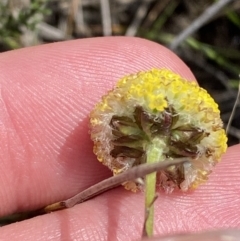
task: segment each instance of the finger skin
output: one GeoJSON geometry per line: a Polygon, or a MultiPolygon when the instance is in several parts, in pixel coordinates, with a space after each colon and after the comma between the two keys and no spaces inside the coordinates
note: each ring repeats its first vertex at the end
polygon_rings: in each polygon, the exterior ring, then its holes
{"type": "Polygon", "coordinates": [[[225,240],[225,241],[229,240],[234,241],[239,241],[240,239],[240,230],[234,230],[230,229],[232,230],[222,230],[203,232],[199,232],[192,234],[178,234],[178,235],[161,237],[147,238],[142,239],[141,241],[194,241],[221,241],[225,240]]]}
{"type": "MultiPolygon", "coordinates": [[[[41,216],[25,221],[9,225],[1,228],[0,236],[0,240],[19,240],[19,236],[23,240],[94,240],[140,240],[144,214],[144,198],[143,193],[134,194],[120,187],[115,189],[86,202],[69,209],[56,212],[41,216]]],[[[164,235],[178,233],[194,232],[204,230],[209,230],[233,228],[240,228],[239,214],[240,192],[239,185],[240,181],[239,172],[234,164],[240,159],[239,146],[229,148],[221,163],[212,174],[208,182],[193,192],[187,193],[175,193],[168,195],[161,193],[155,204],[155,235],[164,235]]]]}
{"type": "MultiPolygon", "coordinates": [[[[41,216],[25,221],[9,225],[1,228],[0,236],[0,240],[19,240],[19,236],[23,240],[94,240],[140,240],[144,215],[143,212],[144,198],[143,193],[131,193],[120,187],[86,202],[69,209],[56,212],[41,216]]],[[[217,167],[207,183],[193,192],[187,193],[175,193],[167,195],[161,192],[155,204],[155,235],[164,235],[178,233],[184,233],[205,230],[233,228],[240,228],[239,214],[240,192],[239,184],[240,180],[239,175],[239,171],[236,167],[240,158],[239,145],[229,148],[222,161],[217,167]]]]}
{"type": "Polygon", "coordinates": [[[84,188],[110,175],[109,171],[98,162],[92,152],[92,145],[88,132],[88,116],[90,111],[103,94],[113,87],[117,80],[127,74],[155,67],[163,67],[167,66],[189,79],[193,79],[191,72],[177,57],[168,50],[156,44],[145,40],[130,38],[98,38],[34,47],[2,54],[0,59],[1,107],[0,115],[1,125],[1,152],[0,156],[2,175],[0,187],[1,215],[38,207],[69,197],[84,188]]]}
{"type": "MultiPolygon", "coordinates": [[[[1,100],[0,120],[1,150],[0,157],[1,167],[0,198],[1,202],[0,215],[4,215],[15,212],[35,209],[43,206],[69,197],[112,174],[98,162],[92,152],[92,145],[88,132],[88,116],[95,103],[113,86],[119,78],[127,74],[156,67],[160,68],[165,67],[190,80],[194,78],[190,71],[179,58],[162,46],[142,39],[134,38],[114,37],[116,38],[100,38],[80,40],[29,48],[5,53],[0,56],[0,74],[1,100]]],[[[70,240],[77,237],[81,240],[117,240],[132,240],[140,237],[143,220],[143,193],[133,194],[119,188],[71,209],[53,213],[1,228],[0,238],[11,237],[14,241],[20,234],[23,240],[48,240],[49,236],[54,240],[70,240]]],[[[162,194],[156,202],[156,232],[163,234],[206,229],[224,226],[240,227],[238,204],[240,200],[238,154],[239,146],[230,149],[224,160],[217,166],[208,183],[194,192],[186,193],[175,193],[171,195],[162,194]]]]}

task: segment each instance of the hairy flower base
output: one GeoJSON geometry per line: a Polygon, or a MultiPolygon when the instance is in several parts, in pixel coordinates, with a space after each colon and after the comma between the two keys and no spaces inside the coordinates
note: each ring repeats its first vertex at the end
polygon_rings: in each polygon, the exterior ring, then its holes
{"type": "MultiPolygon", "coordinates": [[[[158,156],[156,161],[161,161],[178,157],[187,157],[191,159],[191,163],[178,166],[173,166],[164,171],[158,173],[157,178],[157,184],[170,193],[175,187],[185,190],[196,187],[207,180],[207,176],[225,151],[227,147],[226,143],[227,139],[224,131],[222,127],[218,106],[206,91],[198,86],[195,82],[190,82],[181,78],[180,76],[168,70],[154,69],[146,72],[142,72],[124,77],[117,84],[116,88],[103,97],[101,102],[97,104],[95,108],[90,114],[91,132],[91,137],[94,142],[94,152],[97,156],[98,160],[111,169],[115,175],[116,175],[134,166],[146,162],[147,157],[152,154],[152,150],[157,150],[158,156]]],[[[138,184],[133,181],[124,184],[125,188],[135,191],[139,188],[138,184]]]]}

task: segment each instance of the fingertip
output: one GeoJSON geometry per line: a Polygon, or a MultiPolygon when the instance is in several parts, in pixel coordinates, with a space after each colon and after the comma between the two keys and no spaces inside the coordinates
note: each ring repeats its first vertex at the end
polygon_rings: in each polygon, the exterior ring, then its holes
{"type": "Polygon", "coordinates": [[[88,132],[88,115],[92,108],[101,97],[114,86],[118,79],[125,75],[153,68],[167,68],[190,80],[195,78],[188,67],[172,52],[161,45],[145,39],[128,37],[106,37],[102,38],[83,39],[44,45],[3,53],[0,58],[0,74],[1,92],[6,105],[2,105],[0,116],[4,132],[12,134],[1,135],[2,152],[0,154],[5,173],[8,173],[7,177],[0,188],[0,194],[5,204],[5,214],[16,210],[16,206],[21,208],[17,211],[22,211],[28,208],[35,208],[61,198],[68,197],[108,175],[104,168],[100,168],[93,154],[88,132]],[[7,200],[7,196],[11,197],[12,201],[7,200]],[[16,169],[13,175],[12,166],[16,169]],[[37,198],[35,189],[39,191],[37,198]],[[16,180],[21,180],[20,186],[16,180]],[[41,201],[36,201],[40,195],[41,201]],[[7,186],[11,184],[11,191],[7,186]],[[12,193],[6,195],[7,191],[12,193]]]}

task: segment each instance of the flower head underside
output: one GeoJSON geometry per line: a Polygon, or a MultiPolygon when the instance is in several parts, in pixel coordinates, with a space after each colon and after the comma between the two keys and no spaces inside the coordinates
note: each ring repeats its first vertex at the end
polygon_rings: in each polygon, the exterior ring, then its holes
{"type": "MultiPolygon", "coordinates": [[[[133,166],[146,162],[146,158],[150,150],[156,148],[160,154],[158,162],[179,157],[187,157],[191,160],[190,163],[179,166],[173,166],[164,171],[159,172],[157,176],[157,184],[161,187],[170,192],[175,188],[179,188],[185,191],[191,188],[195,188],[200,184],[206,181],[209,174],[214,166],[220,159],[227,147],[226,142],[227,140],[221,119],[218,106],[208,93],[194,82],[190,82],[169,70],[163,69],[152,69],[152,70],[135,74],[129,75],[120,79],[115,88],[107,93],[95,107],[90,115],[91,137],[94,143],[94,152],[97,156],[98,160],[111,169],[115,175],[125,171],[133,166]]],[[[136,190],[140,187],[135,182],[129,182],[124,184],[127,189],[136,190]]]]}

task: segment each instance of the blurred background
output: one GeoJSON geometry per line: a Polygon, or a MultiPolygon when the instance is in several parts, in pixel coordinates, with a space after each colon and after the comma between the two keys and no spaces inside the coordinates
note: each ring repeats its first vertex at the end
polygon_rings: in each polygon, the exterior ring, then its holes
{"type": "MultiPolygon", "coordinates": [[[[238,91],[240,68],[240,0],[169,0],[0,0],[0,52],[41,44],[72,39],[115,35],[142,37],[164,45],[171,49],[189,66],[203,88],[207,89],[220,106],[223,121],[226,125],[229,120],[238,91]]],[[[240,142],[240,103],[238,99],[238,105],[229,129],[229,146],[240,142]]]]}

